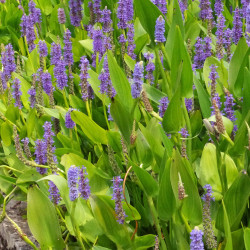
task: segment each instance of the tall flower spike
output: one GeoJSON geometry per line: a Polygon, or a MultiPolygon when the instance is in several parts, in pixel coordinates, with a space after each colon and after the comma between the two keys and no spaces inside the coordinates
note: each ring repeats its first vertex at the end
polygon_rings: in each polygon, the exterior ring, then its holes
{"type": "Polygon", "coordinates": [[[246,32],[249,33],[248,35],[250,35],[250,7],[250,3],[249,3],[246,9],[246,32]]]}
{"type": "Polygon", "coordinates": [[[136,45],[135,47],[134,36],[134,24],[132,23],[128,25],[128,33],[127,31],[128,44],[127,51],[128,49],[128,54],[131,58],[135,60],[136,58],[136,56],[134,52],[136,45]]]}
{"type": "Polygon", "coordinates": [[[13,134],[15,146],[16,151],[18,159],[23,162],[25,161],[24,155],[23,152],[19,139],[19,134],[17,132],[17,128],[14,124],[13,129],[13,134]]]}
{"type": "Polygon", "coordinates": [[[225,19],[223,15],[224,14],[220,14],[217,19],[217,29],[216,34],[215,32],[217,38],[216,45],[216,54],[219,60],[223,59],[224,54],[223,49],[223,34],[224,34],[223,30],[225,26],[225,19]]]}
{"type": "Polygon", "coordinates": [[[43,88],[43,89],[47,95],[50,95],[52,90],[54,90],[54,87],[52,85],[52,81],[50,73],[47,71],[41,74],[41,80],[43,88]]]}
{"type": "Polygon", "coordinates": [[[154,83],[154,77],[153,73],[155,69],[155,65],[152,61],[152,60],[154,57],[154,55],[148,52],[149,53],[145,53],[144,56],[148,61],[147,65],[146,65],[145,69],[147,73],[145,77],[145,79],[147,79],[151,85],[152,84],[154,83]]]}
{"type": "Polygon", "coordinates": [[[31,19],[33,23],[33,24],[40,23],[41,23],[41,12],[39,8],[36,8],[36,6],[34,2],[32,1],[30,1],[28,5],[29,7],[29,11],[31,19]]]}
{"type": "Polygon", "coordinates": [[[233,42],[236,44],[238,44],[239,41],[242,36],[242,28],[241,13],[238,7],[237,6],[234,12],[233,25],[232,34],[233,42]]]}
{"type": "MultiPolygon", "coordinates": [[[[226,95],[226,99],[224,103],[224,110],[225,114],[227,117],[229,119],[234,123],[236,120],[235,112],[233,108],[234,108],[235,104],[234,99],[232,94],[230,94],[227,90],[226,95]]],[[[235,123],[233,130],[233,136],[234,136],[236,131],[237,131],[238,128],[236,124],[235,123]]]]}
{"type": "Polygon", "coordinates": [[[52,65],[56,65],[58,63],[62,56],[62,53],[60,44],[57,44],[53,42],[51,45],[52,46],[51,49],[51,63],[52,65]]]}
{"type": "Polygon", "coordinates": [[[57,87],[61,90],[65,87],[67,86],[68,78],[67,74],[66,73],[66,65],[64,60],[62,56],[59,61],[57,63],[54,68],[54,75],[57,81],[57,87]]]}
{"type": "Polygon", "coordinates": [[[185,105],[188,112],[191,112],[193,109],[193,98],[185,98],[185,105]]]}
{"type": "Polygon", "coordinates": [[[212,41],[210,37],[208,37],[208,36],[204,38],[204,62],[206,58],[211,56],[212,54],[212,49],[211,45],[212,41]]]}
{"type": "Polygon", "coordinates": [[[104,33],[110,33],[108,32],[112,31],[111,24],[112,26],[111,11],[109,9],[108,10],[106,5],[102,12],[102,21],[103,25],[102,28],[104,33]]]}
{"type": "Polygon", "coordinates": [[[95,21],[97,22],[101,22],[101,17],[102,13],[101,8],[101,0],[93,0],[93,11],[95,15],[95,21]]]}
{"type": "Polygon", "coordinates": [[[155,30],[155,41],[158,42],[162,42],[162,43],[166,41],[166,39],[164,35],[165,31],[165,21],[163,17],[161,16],[159,16],[156,21],[155,30]]]}
{"type": "Polygon", "coordinates": [[[231,56],[231,52],[232,36],[232,32],[229,28],[225,30],[223,34],[224,38],[223,37],[223,42],[227,55],[227,60],[229,63],[231,56]]]}
{"type": "Polygon", "coordinates": [[[40,57],[47,57],[48,53],[48,49],[45,41],[41,41],[41,39],[38,44],[39,46],[39,51],[40,57]]]}
{"type": "Polygon", "coordinates": [[[159,114],[161,118],[162,116],[162,119],[164,115],[166,110],[167,110],[169,104],[169,100],[168,97],[163,97],[160,101],[160,105],[158,106],[159,110],[159,114]]]}
{"type": "Polygon", "coordinates": [[[90,195],[90,191],[89,180],[87,176],[89,174],[86,171],[86,169],[83,165],[79,170],[79,177],[78,186],[78,190],[80,194],[80,198],[81,197],[86,200],[89,199],[90,195]]]}
{"type": "Polygon", "coordinates": [[[133,83],[131,89],[132,96],[133,98],[137,98],[140,97],[140,94],[142,90],[143,80],[143,61],[136,63],[135,68],[133,74],[133,83]]]}
{"type": "Polygon", "coordinates": [[[118,28],[122,29],[126,29],[127,28],[127,24],[128,20],[127,12],[129,9],[127,7],[127,0],[120,0],[118,1],[117,16],[119,20],[118,25],[117,23],[118,28]]]}
{"type": "Polygon", "coordinates": [[[66,114],[65,117],[65,124],[66,128],[71,129],[73,129],[75,127],[75,123],[71,118],[71,112],[75,109],[70,108],[66,114]]]}
{"type": "Polygon", "coordinates": [[[213,100],[214,96],[215,98],[216,90],[216,79],[218,78],[218,74],[216,70],[217,66],[216,66],[212,64],[210,67],[210,71],[211,70],[209,75],[209,79],[211,80],[210,86],[211,84],[211,100],[213,100]]]}
{"type": "Polygon", "coordinates": [[[85,101],[87,101],[89,97],[88,94],[88,89],[89,85],[88,80],[89,76],[88,72],[89,66],[89,62],[86,56],[83,56],[80,61],[81,61],[80,68],[81,66],[80,73],[80,79],[81,79],[80,83],[82,99],[85,101]]]}
{"type": "Polygon", "coordinates": [[[122,201],[124,197],[123,196],[122,192],[122,188],[121,184],[123,180],[119,177],[121,176],[116,176],[118,177],[113,177],[113,196],[112,198],[115,202],[115,206],[116,218],[119,223],[120,224],[124,224],[126,215],[124,210],[122,206],[122,201]]]}
{"type": "Polygon", "coordinates": [[[185,193],[185,191],[184,184],[183,184],[180,173],[178,172],[179,179],[178,182],[178,198],[179,200],[183,200],[185,198],[189,196],[185,193]]]}
{"type": "Polygon", "coordinates": [[[142,99],[142,100],[144,104],[146,111],[150,113],[151,111],[152,113],[153,109],[147,96],[146,92],[143,90],[142,91],[142,95],[141,93],[142,99]]]}
{"type": "Polygon", "coordinates": [[[204,53],[202,41],[202,38],[198,37],[195,45],[195,54],[194,59],[193,70],[197,69],[201,69],[203,67],[204,61],[205,60],[204,57],[204,53]]]}
{"type": "Polygon", "coordinates": [[[70,29],[66,29],[65,33],[64,34],[64,55],[63,53],[64,60],[67,66],[68,65],[72,65],[73,63],[73,56],[72,49],[71,32],[68,30],[70,29]]]}
{"type": "Polygon", "coordinates": [[[72,165],[68,170],[67,174],[68,176],[68,180],[69,194],[70,200],[73,201],[77,199],[78,197],[78,191],[77,187],[78,179],[79,169],[74,165],[72,165]]]}
{"type": "Polygon", "coordinates": [[[202,240],[203,232],[197,227],[196,227],[191,231],[190,236],[191,241],[190,246],[190,250],[204,250],[204,245],[202,240]]]}
{"type": "Polygon", "coordinates": [[[93,50],[94,52],[92,56],[92,61],[93,59],[92,66],[95,67],[96,67],[97,54],[98,56],[98,62],[99,62],[101,57],[102,57],[104,51],[103,46],[103,34],[102,30],[98,29],[93,31],[93,50]]]}
{"type": "Polygon", "coordinates": [[[61,24],[65,24],[66,20],[66,16],[63,8],[59,8],[58,11],[58,22],[61,24]]]}
{"type": "Polygon", "coordinates": [[[185,137],[186,139],[189,135],[189,134],[186,128],[181,128],[181,130],[177,133],[180,133],[183,139],[182,138],[181,153],[182,157],[187,158],[186,146],[186,142],[185,137]]]}
{"type": "Polygon", "coordinates": [[[62,199],[58,188],[57,187],[52,181],[49,181],[48,184],[49,184],[49,188],[48,192],[50,193],[49,198],[54,205],[58,205],[61,199],[62,199]]]}
{"type": "Polygon", "coordinates": [[[13,90],[12,95],[15,100],[15,104],[14,105],[20,109],[22,109],[21,97],[22,93],[20,89],[21,88],[20,83],[21,83],[19,79],[17,78],[16,77],[13,81],[13,90]]]}
{"type": "Polygon", "coordinates": [[[223,4],[221,0],[215,0],[214,9],[216,15],[219,16],[222,12],[223,8],[223,4]]]}
{"type": "Polygon", "coordinates": [[[32,79],[32,83],[31,87],[28,91],[29,96],[30,95],[29,99],[30,103],[30,107],[33,108],[35,107],[36,103],[36,78],[35,74],[33,74],[32,79]]]}
{"type": "MultiPolygon", "coordinates": [[[[35,141],[35,151],[34,155],[36,156],[35,161],[38,164],[42,165],[46,164],[47,160],[46,154],[47,156],[46,148],[44,140],[40,139],[39,139],[35,141]]],[[[37,172],[38,172],[43,175],[44,174],[47,172],[47,168],[45,168],[37,167],[37,172]]]]}
{"type": "Polygon", "coordinates": [[[208,21],[210,13],[208,12],[211,10],[210,1],[208,0],[200,0],[200,16],[202,20],[206,20],[207,19],[208,21]]]}
{"type": "Polygon", "coordinates": [[[159,0],[159,8],[160,10],[163,14],[164,15],[168,14],[167,13],[167,1],[165,0],[159,0]]]}
{"type": "Polygon", "coordinates": [[[81,25],[81,21],[83,16],[82,15],[82,0],[70,0],[69,2],[70,14],[71,24],[76,27],[79,27],[81,25]]]}
{"type": "Polygon", "coordinates": [[[23,144],[24,152],[27,157],[27,158],[31,158],[32,157],[29,146],[29,138],[27,137],[24,138],[20,141],[24,143],[23,144]]]}
{"type": "Polygon", "coordinates": [[[211,218],[210,211],[211,200],[215,200],[214,199],[212,196],[212,187],[209,185],[205,185],[204,188],[206,191],[202,198],[204,202],[203,207],[203,221],[204,233],[206,244],[209,249],[218,247],[217,246],[217,243],[215,239],[214,233],[213,231],[211,218]]]}

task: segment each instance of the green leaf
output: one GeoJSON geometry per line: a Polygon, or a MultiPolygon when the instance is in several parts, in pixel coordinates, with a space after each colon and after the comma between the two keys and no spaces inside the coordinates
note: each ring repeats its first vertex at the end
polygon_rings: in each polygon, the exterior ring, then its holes
{"type": "Polygon", "coordinates": [[[48,197],[43,194],[41,190],[37,186],[33,186],[29,188],[27,196],[27,214],[28,224],[31,231],[34,236],[41,246],[42,247],[53,247],[59,249],[63,249],[65,246],[62,238],[61,231],[55,208],[50,201],[48,197]]]}
{"type": "Polygon", "coordinates": [[[105,233],[108,238],[124,249],[126,249],[131,245],[131,241],[126,226],[122,224],[119,224],[116,220],[114,211],[111,205],[104,200],[101,196],[93,196],[90,198],[90,202],[93,213],[100,226],[105,233]]]}
{"type": "Polygon", "coordinates": [[[132,249],[141,250],[149,249],[149,248],[154,246],[155,244],[155,235],[149,234],[146,235],[137,237],[134,240],[132,249]]]}
{"type": "Polygon", "coordinates": [[[170,161],[168,161],[165,166],[163,174],[161,179],[157,204],[159,218],[166,221],[170,220],[176,208],[176,202],[174,194],[172,188],[171,184],[170,171],[170,165],[171,167],[170,161]]]}
{"type": "Polygon", "coordinates": [[[93,53],[93,40],[91,39],[87,39],[83,40],[80,40],[79,43],[88,51],[92,53],[93,53]]]}
{"type": "MultiPolygon", "coordinates": [[[[140,18],[139,19],[144,29],[146,30],[150,37],[151,41],[154,45],[155,44],[155,40],[154,36],[156,20],[160,15],[164,16],[163,15],[159,9],[149,0],[135,0],[134,2],[136,14],[136,16],[140,18]]],[[[167,26],[167,24],[164,25],[167,26]]]]}
{"type": "Polygon", "coordinates": [[[133,101],[131,93],[131,88],[129,83],[125,74],[119,66],[116,61],[111,51],[108,51],[108,62],[111,80],[114,87],[121,102],[126,109],[130,112],[131,112],[132,106],[134,101],[133,101]]]}
{"type": "Polygon", "coordinates": [[[25,65],[25,69],[27,73],[28,76],[30,76],[35,73],[37,73],[37,71],[40,65],[39,60],[39,55],[37,51],[37,49],[34,49],[29,55],[28,59],[25,65]]]}
{"type": "Polygon", "coordinates": [[[148,98],[158,104],[160,104],[160,99],[163,99],[161,98],[166,97],[166,94],[165,94],[159,90],[152,86],[148,84],[143,83],[145,84],[143,84],[143,89],[146,91],[147,95],[148,98]]]}
{"type": "Polygon", "coordinates": [[[250,228],[245,228],[244,231],[244,238],[245,246],[246,250],[250,250],[250,228]]]}
{"type": "Polygon", "coordinates": [[[229,68],[229,87],[230,91],[234,93],[235,95],[239,97],[241,96],[241,92],[244,80],[244,68],[248,61],[249,53],[250,53],[250,49],[247,44],[245,38],[241,38],[237,45],[236,50],[233,55],[230,61],[229,68]]]}
{"type": "Polygon", "coordinates": [[[18,177],[18,178],[16,182],[18,184],[23,184],[29,182],[34,182],[38,180],[42,177],[41,174],[38,173],[36,169],[31,169],[27,171],[26,171],[18,177]]]}
{"type": "MultiPolygon", "coordinates": [[[[247,175],[243,174],[240,174],[225,194],[224,197],[224,201],[225,207],[227,211],[228,218],[231,231],[234,231],[238,229],[240,225],[241,220],[247,205],[250,194],[250,179],[247,175]]],[[[223,209],[222,206],[219,209],[217,216],[216,222],[216,226],[219,230],[223,231],[225,230],[224,225],[223,209]]]]}
{"type": "Polygon", "coordinates": [[[141,36],[136,39],[135,42],[136,47],[134,51],[135,54],[139,55],[139,54],[147,43],[148,43],[149,39],[149,35],[147,34],[145,34],[141,36]]]}
{"type": "Polygon", "coordinates": [[[106,130],[105,130],[98,125],[86,115],[83,113],[78,111],[74,111],[71,113],[71,117],[74,122],[81,126],[81,128],[85,135],[91,140],[95,143],[99,143],[106,144],[108,143],[107,135],[106,134],[106,130]]]}
{"type": "Polygon", "coordinates": [[[38,0],[39,4],[39,6],[44,14],[47,15],[51,14],[51,13],[53,9],[53,8],[52,4],[50,0],[38,0]]]}
{"type": "Polygon", "coordinates": [[[242,114],[242,118],[244,119],[250,109],[250,83],[249,85],[250,79],[250,72],[246,67],[244,70],[244,76],[243,93],[243,97],[242,114]]]}
{"type": "Polygon", "coordinates": [[[178,86],[177,83],[179,75],[179,67],[182,62],[183,64],[180,81],[181,83],[181,93],[182,97],[191,97],[193,92],[192,86],[193,84],[193,74],[190,57],[184,44],[183,40],[179,26],[176,26],[175,29],[174,48],[173,48],[175,52],[174,56],[172,57],[171,66],[171,81],[173,93],[178,86]]]}
{"type": "Polygon", "coordinates": [[[232,238],[230,228],[229,222],[227,214],[227,211],[224,204],[223,199],[222,201],[223,210],[224,216],[224,222],[225,238],[226,244],[224,249],[227,250],[233,250],[232,238]]]}
{"type": "Polygon", "coordinates": [[[11,145],[12,135],[12,126],[7,122],[3,122],[1,125],[1,138],[3,142],[7,147],[11,145]]]}

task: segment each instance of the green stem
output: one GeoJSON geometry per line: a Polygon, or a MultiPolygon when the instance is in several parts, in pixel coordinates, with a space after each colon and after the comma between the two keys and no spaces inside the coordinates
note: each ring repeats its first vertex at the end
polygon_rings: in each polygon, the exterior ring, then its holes
{"type": "Polygon", "coordinates": [[[6,168],[12,171],[19,172],[17,173],[22,173],[24,172],[13,168],[6,165],[1,165],[0,168],[6,168]]]}
{"type": "Polygon", "coordinates": [[[90,111],[89,100],[86,100],[85,105],[86,103],[86,108],[88,116],[92,119],[91,112],[90,111]]]}
{"type": "Polygon", "coordinates": [[[151,112],[150,113],[150,114],[160,121],[162,122],[163,120],[163,118],[159,116],[159,114],[153,111],[151,112]]]}
{"type": "Polygon", "coordinates": [[[163,43],[159,43],[161,51],[162,51],[163,55],[164,56],[167,63],[168,68],[170,68],[170,61],[167,54],[163,43]]]}
{"type": "Polygon", "coordinates": [[[165,72],[159,56],[159,51],[157,47],[155,47],[155,51],[157,62],[158,60],[158,64],[160,68],[160,69],[164,84],[162,85],[164,92],[165,90],[168,96],[170,100],[171,99],[171,95],[172,96],[170,91],[169,84],[167,79],[166,74],[165,72]]]}
{"type": "Polygon", "coordinates": [[[186,124],[189,136],[189,140],[187,140],[187,151],[188,159],[192,160],[191,159],[191,155],[192,145],[191,137],[192,139],[192,134],[190,121],[186,107],[185,103],[185,99],[183,97],[182,100],[182,104],[184,117],[186,124]]]}
{"type": "Polygon", "coordinates": [[[105,107],[104,101],[102,101],[103,103],[103,108],[105,120],[108,128],[109,131],[110,129],[109,122],[107,116],[106,105],[105,107]]]}
{"type": "Polygon", "coordinates": [[[67,108],[69,108],[69,106],[66,95],[66,89],[64,88],[62,92],[63,92],[63,96],[66,107],[67,108]]]}
{"type": "Polygon", "coordinates": [[[154,205],[153,200],[151,196],[149,196],[148,199],[149,206],[153,217],[157,232],[161,245],[161,249],[163,250],[167,250],[167,248],[165,242],[162,238],[162,234],[158,218],[157,212],[154,205]]]}
{"type": "Polygon", "coordinates": [[[38,249],[32,241],[28,238],[26,234],[24,234],[19,226],[6,214],[6,217],[12,224],[18,232],[22,239],[33,248],[33,249],[38,250],[38,249]]]}

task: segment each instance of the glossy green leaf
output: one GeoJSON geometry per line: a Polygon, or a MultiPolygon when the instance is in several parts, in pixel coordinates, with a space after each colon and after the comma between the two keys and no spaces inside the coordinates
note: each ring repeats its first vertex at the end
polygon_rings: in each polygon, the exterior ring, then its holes
{"type": "Polygon", "coordinates": [[[53,247],[59,249],[64,248],[64,243],[62,237],[58,219],[57,217],[56,210],[52,203],[50,201],[48,197],[44,194],[42,192],[38,187],[34,185],[34,186],[30,187],[28,191],[27,200],[27,214],[28,224],[31,231],[34,236],[41,246],[42,247],[53,247]]]}
{"type": "Polygon", "coordinates": [[[244,70],[244,76],[243,93],[243,99],[242,114],[243,119],[247,114],[250,109],[250,83],[249,85],[250,79],[250,72],[246,67],[244,70]]]}
{"type": "Polygon", "coordinates": [[[148,98],[158,104],[160,104],[160,99],[163,99],[161,98],[166,97],[166,94],[165,94],[156,88],[148,84],[143,83],[145,84],[143,84],[143,89],[146,91],[147,95],[148,98]]]}
{"type": "Polygon", "coordinates": [[[1,125],[1,138],[3,142],[7,147],[11,145],[12,130],[12,126],[7,122],[3,122],[1,125]]]}
{"type": "Polygon", "coordinates": [[[98,143],[107,144],[108,142],[107,138],[106,131],[97,124],[86,115],[83,113],[78,111],[74,111],[71,113],[71,117],[74,122],[80,126],[82,130],[89,139],[96,143],[98,143]]]}
{"type": "Polygon", "coordinates": [[[133,243],[133,245],[132,249],[140,250],[144,250],[154,246],[155,244],[155,235],[149,234],[146,235],[137,237],[136,237],[133,243]]]}
{"type": "Polygon", "coordinates": [[[227,210],[226,209],[223,200],[222,202],[224,218],[224,222],[225,238],[225,248],[223,249],[228,250],[233,250],[232,238],[230,228],[229,222],[227,214],[227,210]]]}
{"type": "Polygon", "coordinates": [[[84,39],[86,40],[82,40],[78,42],[88,51],[92,53],[93,53],[93,40],[91,39],[84,39]]]}
{"type": "Polygon", "coordinates": [[[244,228],[244,241],[246,250],[250,250],[250,228],[246,228],[245,230],[244,228]]]}

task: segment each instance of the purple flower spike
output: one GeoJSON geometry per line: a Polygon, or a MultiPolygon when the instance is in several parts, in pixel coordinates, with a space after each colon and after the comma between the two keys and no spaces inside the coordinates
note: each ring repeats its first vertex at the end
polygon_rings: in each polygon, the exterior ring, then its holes
{"type": "Polygon", "coordinates": [[[96,67],[96,61],[97,53],[99,53],[98,60],[99,61],[103,54],[104,50],[103,41],[103,36],[104,38],[102,30],[100,30],[98,29],[93,31],[93,48],[94,54],[92,56],[92,61],[93,59],[92,66],[95,67],[96,67]]]}
{"type": "Polygon", "coordinates": [[[49,198],[53,203],[54,205],[58,205],[61,200],[61,198],[59,190],[55,184],[51,181],[48,182],[49,186],[49,190],[48,190],[50,194],[49,197],[49,198]]]}
{"type": "Polygon", "coordinates": [[[250,36],[250,7],[250,3],[249,3],[246,9],[246,32],[249,33],[248,36],[250,36]]]}
{"type": "Polygon", "coordinates": [[[166,15],[167,13],[167,1],[163,0],[152,0],[153,3],[159,8],[162,13],[162,14],[166,15]]]}
{"type": "Polygon", "coordinates": [[[85,55],[81,59],[81,63],[80,65],[81,69],[80,78],[81,80],[79,86],[80,84],[81,89],[82,99],[85,101],[87,101],[89,97],[88,88],[89,88],[89,84],[88,80],[89,76],[88,72],[89,68],[89,62],[85,55]]]}
{"type": "Polygon", "coordinates": [[[68,173],[68,180],[69,194],[70,200],[73,201],[77,199],[78,197],[78,191],[77,186],[79,170],[76,166],[72,165],[68,170],[67,175],[68,173]]]}
{"type": "Polygon", "coordinates": [[[225,114],[229,120],[230,119],[233,123],[234,122],[236,121],[235,112],[233,109],[233,108],[235,105],[234,99],[232,94],[228,93],[226,95],[226,101],[224,103],[224,110],[225,114]]]}
{"type": "Polygon", "coordinates": [[[29,7],[29,11],[31,19],[33,23],[33,24],[40,23],[41,23],[41,12],[39,8],[36,8],[36,6],[34,2],[32,1],[30,1],[28,5],[29,7]]]}
{"type": "Polygon", "coordinates": [[[33,108],[35,107],[36,101],[36,90],[32,85],[31,87],[28,91],[29,96],[30,95],[29,99],[30,103],[30,107],[33,108]]]}
{"type": "Polygon", "coordinates": [[[162,42],[162,43],[166,41],[166,39],[164,35],[165,31],[165,21],[163,17],[161,16],[157,18],[155,28],[155,41],[158,42],[162,42]]]}
{"type": "Polygon", "coordinates": [[[108,8],[107,10],[107,5],[102,12],[102,20],[103,26],[102,28],[104,33],[107,33],[112,31],[111,24],[112,26],[112,20],[110,16],[111,16],[111,12],[108,8]]]}
{"type": "Polygon", "coordinates": [[[128,10],[127,5],[127,1],[125,0],[120,0],[118,1],[117,16],[119,20],[118,25],[117,23],[118,28],[122,29],[126,29],[127,27],[128,18],[127,13],[128,10]]]}
{"type": "Polygon", "coordinates": [[[42,73],[41,76],[41,80],[43,87],[43,89],[47,95],[50,95],[53,88],[54,89],[53,85],[52,87],[52,82],[50,73],[48,72],[44,72],[46,73],[42,73]]]}
{"type": "Polygon", "coordinates": [[[211,10],[210,1],[208,0],[200,0],[200,16],[202,20],[207,20],[211,18],[210,16],[211,14],[211,10]]]}
{"type": "Polygon", "coordinates": [[[39,46],[39,51],[40,57],[47,57],[48,53],[48,49],[45,41],[41,41],[41,39],[38,44],[39,46]]]}
{"type": "Polygon", "coordinates": [[[65,124],[66,128],[71,129],[73,129],[75,126],[75,122],[73,122],[73,120],[71,118],[71,112],[75,109],[68,109],[70,110],[66,113],[65,118],[65,124]]]}
{"type": "Polygon", "coordinates": [[[222,59],[224,55],[223,50],[223,34],[224,34],[223,30],[225,26],[225,19],[223,15],[224,14],[220,14],[218,17],[217,22],[217,29],[216,33],[215,33],[217,37],[216,48],[216,52],[218,59],[222,59]]]}
{"type": "Polygon", "coordinates": [[[62,56],[62,53],[60,44],[57,44],[53,42],[51,45],[52,45],[51,52],[51,63],[52,65],[56,65],[60,60],[62,56]]]}
{"type": "Polygon", "coordinates": [[[162,116],[162,119],[164,115],[166,110],[167,110],[169,104],[169,100],[168,97],[163,97],[160,101],[160,105],[158,106],[159,110],[159,114],[161,118],[162,116]]]}
{"type": "Polygon", "coordinates": [[[71,31],[70,33],[69,29],[66,29],[64,36],[64,53],[63,57],[64,55],[64,60],[67,66],[68,65],[72,65],[73,63],[73,57],[72,48],[71,35],[71,31]]]}
{"type": "Polygon", "coordinates": [[[134,70],[133,77],[133,83],[131,89],[132,96],[133,98],[137,98],[140,97],[140,94],[142,90],[143,80],[143,61],[136,63],[134,70]]]}
{"type": "Polygon", "coordinates": [[[132,23],[128,25],[128,31],[127,36],[128,40],[128,44],[127,51],[128,49],[128,54],[134,61],[136,58],[136,56],[134,52],[136,45],[135,47],[134,38],[134,24],[132,23]]]}
{"type": "Polygon", "coordinates": [[[122,206],[122,201],[124,197],[123,198],[122,189],[123,191],[121,184],[123,180],[119,177],[121,176],[116,176],[118,177],[113,177],[113,195],[112,200],[116,201],[115,202],[115,206],[116,218],[119,223],[120,224],[124,224],[126,215],[124,210],[122,206]]]}
{"type": "Polygon", "coordinates": [[[57,80],[57,87],[61,90],[65,87],[67,86],[68,78],[66,72],[66,67],[65,69],[66,65],[65,62],[62,57],[57,63],[54,68],[54,75],[57,80]]]}
{"type": "Polygon", "coordinates": [[[216,15],[218,16],[222,13],[223,9],[223,4],[221,0],[216,0],[214,6],[214,10],[216,15]]]}
{"type": "MultiPolygon", "coordinates": [[[[37,164],[44,165],[46,163],[47,159],[46,154],[47,156],[46,147],[44,140],[40,139],[39,139],[35,141],[35,151],[34,155],[36,156],[35,161],[37,164]]],[[[47,168],[45,168],[37,167],[37,172],[38,172],[43,175],[44,174],[47,172],[47,168]]]]}
{"type": "Polygon", "coordinates": [[[233,27],[232,32],[233,38],[233,42],[236,44],[238,44],[239,41],[242,36],[243,32],[242,31],[242,27],[241,14],[239,8],[237,7],[234,12],[233,27]]]}
{"type": "Polygon", "coordinates": [[[12,95],[15,100],[15,104],[14,105],[20,109],[22,109],[22,105],[20,97],[21,97],[22,93],[20,90],[21,87],[20,84],[21,83],[19,79],[15,78],[13,81],[13,90],[12,95]]]}
{"type": "Polygon", "coordinates": [[[196,227],[191,231],[190,236],[191,241],[190,246],[190,250],[204,250],[204,244],[202,240],[203,232],[197,227],[196,227]]]}
{"type": "Polygon", "coordinates": [[[204,62],[206,58],[211,56],[212,54],[212,49],[211,45],[212,41],[210,37],[205,37],[204,40],[204,62]]]}
{"type": "Polygon", "coordinates": [[[81,25],[81,21],[83,16],[82,15],[82,1],[80,0],[70,0],[69,2],[70,14],[71,24],[76,27],[79,27],[81,25]]]}
{"type": "Polygon", "coordinates": [[[200,37],[198,37],[195,45],[195,53],[194,60],[193,69],[201,69],[203,67],[204,59],[204,54],[202,40],[200,37]]]}
{"type": "Polygon", "coordinates": [[[61,24],[65,24],[66,20],[65,12],[63,8],[59,8],[58,11],[58,22],[61,24]]]}
{"type": "Polygon", "coordinates": [[[181,130],[177,133],[180,133],[182,137],[182,138],[186,138],[190,135],[189,134],[186,128],[181,128],[181,130]]]}
{"type": "Polygon", "coordinates": [[[125,0],[126,2],[126,7],[128,11],[127,12],[127,22],[129,22],[133,20],[134,12],[133,4],[133,0],[125,0]]]}
{"type": "Polygon", "coordinates": [[[88,173],[87,175],[86,168],[83,166],[84,167],[80,168],[79,173],[78,192],[79,191],[81,197],[86,200],[89,199],[90,193],[89,179],[87,177],[88,173]]]}
{"type": "Polygon", "coordinates": [[[148,61],[147,65],[146,65],[145,69],[147,73],[145,77],[145,79],[148,79],[151,85],[152,84],[154,83],[154,77],[153,73],[155,69],[155,65],[152,61],[154,57],[154,55],[148,52],[149,53],[145,53],[144,56],[148,61]]]}
{"type": "Polygon", "coordinates": [[[185,98],[185,103],[187,111],[190,112],[193,110],[193,99],[191,98],[185,98]]]}
{"type": "Polygon", "coordinates": [[[101,0],[93,0],[93,11],[95,15],[96,18],[95,19],[96,22],[101,22],[102,11],[101,10],[101,0]]]}

